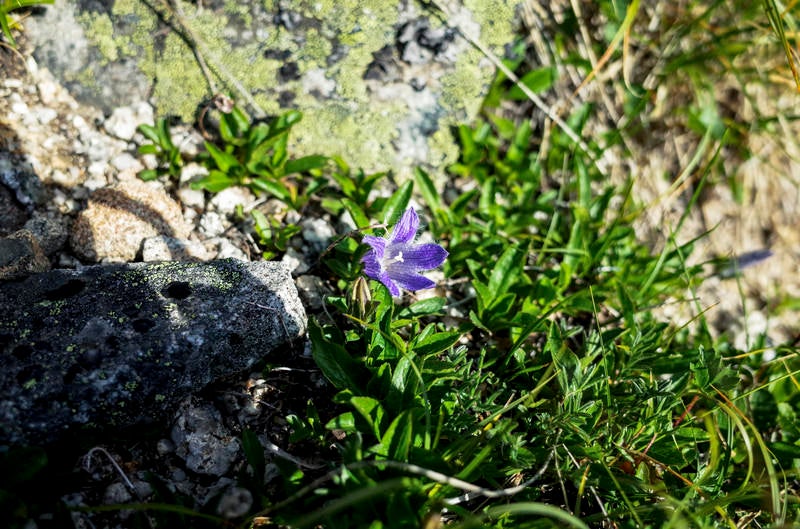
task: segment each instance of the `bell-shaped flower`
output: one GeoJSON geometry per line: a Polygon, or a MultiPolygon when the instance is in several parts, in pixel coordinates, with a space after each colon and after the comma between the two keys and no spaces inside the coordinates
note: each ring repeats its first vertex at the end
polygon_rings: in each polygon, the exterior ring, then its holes
{"type": "Polygon", "coordinates": [[[393,296],[400,296],[401,288],[410,291],[415,291],[434,287],[435,283],[419,272],[433,269],[441,265],[449,254],[441,245],[433,243],[418,244],[414,242],[419,225],[418,215],[413,208],[409,208],[403,214],[399,221],[387,237],[364,236],[363,241],[371,248],[362,259],[365,275],[384,284],[393,296]]]}

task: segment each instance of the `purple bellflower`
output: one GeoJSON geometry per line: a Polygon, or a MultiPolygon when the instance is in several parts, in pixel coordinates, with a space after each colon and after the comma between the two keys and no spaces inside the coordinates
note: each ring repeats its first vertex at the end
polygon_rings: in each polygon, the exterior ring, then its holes
{"type": "Polygon", "coordinates": [[[434,287],[435,283],[418,272],[432,269],[441,265],[449,254],[444,248],[435,243],[415,244],[414,240],[419,226],[419,218],[413,208],[408,208],[397,223],[388,237],[364,236],[362,241],[372,247],[362,259],[365,275],[384,284],[393,296],[400,296],[400,288],[411,291],[415,291],[434,287]]]}

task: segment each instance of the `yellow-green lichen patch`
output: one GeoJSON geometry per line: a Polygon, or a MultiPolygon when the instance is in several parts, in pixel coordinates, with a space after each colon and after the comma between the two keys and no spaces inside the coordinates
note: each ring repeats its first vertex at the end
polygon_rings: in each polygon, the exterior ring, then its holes
{"type": "Polygon", "coordinates": [[[112,22],[108,15],[104,14],[99,15],[95,14],[81,13],[77,19],[84,25],[87,38],[93,42],[103,57],[103,63],[116,61],[119,57],[118,48],[117,44],[114,40],[114,30],[112,22]]]}
{"type": "Polygon", "coordinates": [[[330,40],[321,35],[316,29],[312,28],[305,33],[306,42],[304,46],[298,50],[297,56],[301,74],[310,69],[316,67],[324,66],[327,58],[331,54],[333,47],[330,40]]]}
{"type": "Polygon", "coordinates": [[[334,105],[329,103],[305,114],[304,119],[295,127],[294,136],[296,144],[299,150],[341,155],[352,167],[366,167],[381,170],[391,169],[391,163],[395,157],[391,142],[396,136],[397,109],[395,103],[386,103],[383,107],[334,105]]]}
{"type": "MultiPolygon", "coordinates": [[[[514,27],[517,18],[514,14],[521,4],[521,0],[464,0],[464,6],[473,13],[473,18],[481,25],[480,42],[491,48],[503,46],[512,42],[515,38],[514,27]]],[[[493,50],[497,54],[502,50],[493,50]]]]}

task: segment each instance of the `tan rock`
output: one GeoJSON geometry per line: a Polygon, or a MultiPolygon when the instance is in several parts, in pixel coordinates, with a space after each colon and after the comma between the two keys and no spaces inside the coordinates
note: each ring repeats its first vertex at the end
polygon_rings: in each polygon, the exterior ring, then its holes
{"type": "Polygon", "coordinates": [[[89,198],[87,206],[78,216],[73,225],[71,236],[71,245],[76,254],[83,259],[90,261],[110,261],[123,262],[135,260],[145,239],[162,235],[175,238],[187,238],[192,228],[184,221],[180,206],[157,183],[148,183],[132,179],[125,179],[114,185],[96,190],[89,198]]]}

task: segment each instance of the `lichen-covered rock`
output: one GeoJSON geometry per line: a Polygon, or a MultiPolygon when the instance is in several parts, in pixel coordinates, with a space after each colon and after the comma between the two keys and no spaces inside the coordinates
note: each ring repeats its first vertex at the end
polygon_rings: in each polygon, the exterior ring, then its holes
{"type": "MultiPolygon", "coordinates": [[[[356,168],[409,172],[416,162],[441,167],[458,155],[449,128],[476,115],[494,72],[490,62],[458,32],[464,30],[501,57],[504,46],[513,41],[520,0],[469,0],[441,3],[453,12],[443,15],[431,4],[401,0],[299,0],[291,2],[255,0],[200,2],[178,1],[188,32],[200,41],[198,50],[213,71],[221,74],[214,81],[216,90],[224,91],[243,104],[247,102],[233,85],[242,86],[269,115],[290,107],[303,111],[306,118],[295,128],[293,153],[302,154],[339,154],[356,168]]],[[[158,115],[177,115],[192,122],[201,103],[214,95],[186,39],[165,22],[178,23],[158,2],[152,5],[138,0],[117,0],[113,2],[59,2],[26,21],[26,30],[38,62],[52,71],[80,100],[103,108],[107,114],[117,107],[147,100],[151,93],[158,115]]]]}
{"type": "Polygon", "coordinates": [[[117,184],[96,190],[89,198],[86,209],[80,212],[73,225],[70,243],[73,249],[78,256],[88,261],[95,262],[103,260],[121,262],[132,261],[138,254],[145,239],[161,235],[174,238],[187,238],[192,228],[184,221],[180,206],[156,183],[148,183],[135,179],[126,179],[117,184]]]}
{"type": "Polygon", "coordinates": [[[42,444],[53,442],[75,429],[122,428],[145,424],[164,418],[180,400],[219,378],[241,372],[266,355],[289,352],[292,341],[305,334],[306,316],[289,273],[280,263],[265,262],[251,263],[228,260],[199,263],[117,264],[86,267],[81,270],[55,270],[14,282],[0,282],[0,431],[0,444],[42,444]]]}

